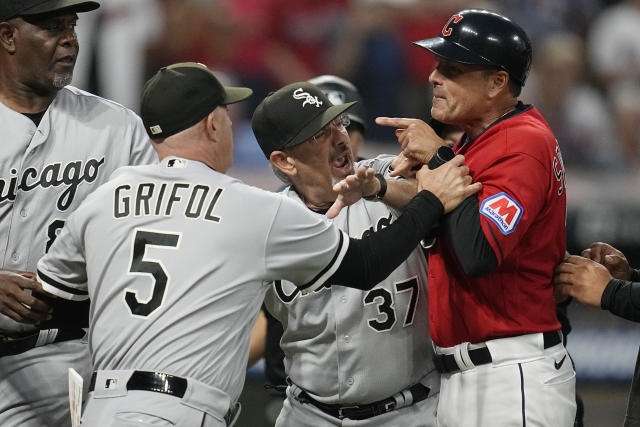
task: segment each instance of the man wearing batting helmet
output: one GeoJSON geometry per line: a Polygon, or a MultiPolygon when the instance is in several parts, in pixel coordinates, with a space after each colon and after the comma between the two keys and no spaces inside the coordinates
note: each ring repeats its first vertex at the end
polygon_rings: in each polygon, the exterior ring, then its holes
{"type": "MultiPolygon", "coordinates": [[[[559,146],[549,126],[534,107],[517,101],[528,74],[532,58],[531,43],[522,28],[505,17],[485,10],[465,10],[455,14],[445,23],[439,36],[415,43],[436,55],[436,67],[428,78],[433,87],[432,117],[440,122],[460,126],[464,133],[453,148],[456,153],[465,155],[474,180],[482,182],[483,190],[469,198],[443,220],[440,234],[429,252],[429,304],[432,338],[436,346],[436,364],[442,375],[438,420],[440,426],[573,426],[576,411],[574,370],[562,341],[552,286],[553,268],[564,259],[566,242],[566,199],[565,174],[559,146]]],[[[395,127],[404,153],[409,159],[405,164],[428,161],[444,143],[425,122],[408,119],[378,118],[378,123],[395,127]]]]}

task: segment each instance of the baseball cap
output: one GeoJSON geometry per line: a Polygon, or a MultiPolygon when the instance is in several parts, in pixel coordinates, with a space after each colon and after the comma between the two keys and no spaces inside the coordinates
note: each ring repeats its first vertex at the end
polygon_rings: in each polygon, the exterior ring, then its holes
{"type": "Polygon", "coordinates": [[[164,139],[196,124],[219,106],[235,103],[246,99],[253,93],[251,89],[243,87],[223,87],[212,71],[203,64],[191,62],[184,62],[161,68],[152,78],[147,81],[143,89],[141,105],[141,117],[148,135],[153,139],[164,139]]]}
{"type": "Polygon", "coordinates": [[[363,131],[366,130],[365,118],[366,116],[360,94],[356,86],[347,80],[334,75],[321,75],[308,80],[311,83],[319,87],[325,93],[332,104],[337,105],[349,102],[356,101],[358,102],[346,113],[352,123],[356,123],[360,125],[363,131]]]}
{"type": "Polygon", "coordinates": [[[356,102],[351,102],[339,105],[333,105],[321,89],[309,82],[297,82],[288,85],[268,95],[258,106],[254,112],[252,119],[252,128],[259,144],[267,159],[273,151],[280,150],[300,144],[310,138],[338,116],[353,106],[356,102]]]}
{"type": "Polygon", "coordinates": [[[66,10],[77,12],[86,12],[94,10],[100,7],[99,3],[95,1],[69,0],[0,0],[0,21],[5,21],[20,16],[24,16],[35,15],[66,10]]]}

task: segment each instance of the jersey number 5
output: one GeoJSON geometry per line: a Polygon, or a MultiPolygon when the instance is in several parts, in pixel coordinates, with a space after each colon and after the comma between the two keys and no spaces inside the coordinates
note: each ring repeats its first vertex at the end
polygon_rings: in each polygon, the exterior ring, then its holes
{"type": "Polygon", "coordinates": [[[140,230],[136,230],[133,247],[131,264],[129,272],[135,274],[146,274],[152,276],[153,280],[153,284],[151,292],[151,297],[146,300],[141,301],[138,297],[138,291],[132,290],[126,290],[125,295],[125,301],[133,315],[138,316],[147,317],[160,306],[163,300],[169,278],[161,262],[156,260],[145,259],[147,246],[161,246],[171,248],[178,248],[180,235],[176,234],[164,233],[140,230]]]}

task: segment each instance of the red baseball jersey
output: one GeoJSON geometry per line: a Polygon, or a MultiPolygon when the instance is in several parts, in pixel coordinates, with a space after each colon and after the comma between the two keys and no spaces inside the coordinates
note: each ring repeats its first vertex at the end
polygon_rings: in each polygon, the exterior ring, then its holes
{"type": "Polygon", "coordinates": [[[482,230],[493,250],[499,265],[488,275],[483,277],[471,277],[465,274],[456,257],[448,237],[439,237],[429,254],[429,274],[428,278],[431,333],[433,341],[440,347],[450,347],[463,342],[477,343],[496,338],[559,329],[552,285],[553,268],[564,259],[566,244],[566,197],[564,168],[558,144],[549,126],[535,108],[528,106],[511,117],[495,123],[474,139],[461,146],[460,140],[455,148],[456,152],[464,155],[472,177],[484,185],[478,196],[482,230]]]}

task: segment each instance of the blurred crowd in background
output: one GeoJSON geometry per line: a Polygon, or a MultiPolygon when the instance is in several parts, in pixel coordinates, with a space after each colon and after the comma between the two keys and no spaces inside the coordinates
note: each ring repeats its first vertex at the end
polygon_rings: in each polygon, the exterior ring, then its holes
{"type": "MultiPolygon", "coordinates": [[[[256,95],[236,113],[236,144],[246,144],[242,125],[265,94],[286,84],[326,73],[338,75],[354,82],[362,93],[371,125],[366,138],[371,141],[395,143],[392,130],[372,125],[378,115],[428,118],[431,96],[427,78],[433,66],[433,57],[410,42],[437,35],[452,12],[471,7],[488,8],[510,17],[521,25],[530,35],[534,49],[533,69],[521,99],[538,107],[558,137],[567,167],[635,171],[640,162],[640,0],[504,0],[498,1],[436,0],[103,0],[99,13],[82,16],[79,22],[81,53],[74,84],[138,110],[139,95],[144,81],[161,66],[180,61],[199,61],[221,73],[228,82],[252,87],[256,95]]],[[[249,148],[245,153],[249,157],[260,152],[249,148]]]]}

